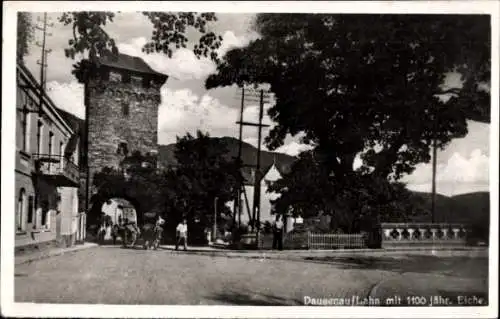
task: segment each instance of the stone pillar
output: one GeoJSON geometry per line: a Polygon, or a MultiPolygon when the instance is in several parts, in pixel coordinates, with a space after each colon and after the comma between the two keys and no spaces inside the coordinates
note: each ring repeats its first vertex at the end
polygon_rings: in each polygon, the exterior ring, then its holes
{"type": "Polygon", "coordinates": [[[409,240],[413,240],[414,238],[413,239],[413,234],[415,231],[416,230],[412,228],[408,228],[407,230],[409,234],[409,240]]]}

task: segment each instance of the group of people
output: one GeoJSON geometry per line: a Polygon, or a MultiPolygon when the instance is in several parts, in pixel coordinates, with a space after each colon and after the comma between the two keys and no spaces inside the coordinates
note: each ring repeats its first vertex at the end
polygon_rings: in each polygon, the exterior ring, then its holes
{"type": "MultiPolygon", "coordinates": [[[[283,241],[284,223],[281,216],[277,216],[272,226],[273,228],[273,243],[272,248],[274,249],[283,250],[283,241]]],[[[181,243],[186,251],[187,249],[188,231],[187,220],[183,218],[183,221],[178,224],[176,228],[176,239],[175,250],[178,250],[181,243]]]]}
{"type": "MultiPolygon", "coordinates": [[[[116,240],[120,232],[120,228],[128,226],[133,227],[140,233],[139,229],[136,223],[134,223],[125,218],[123,220],[120,215],[118,223],[113,225],[111,218],[105,218],[110,216],[106,216],[102,220],[101,225],[98,232],[100,240],[103,241],[107,238],[113,238],[113,244],[116,244],[116,240]]],[[[184,218],[176,227],[176,231],[175,250],[178,250],[181,244],[186,252],[187,251],[188,235],[188,230],[187,219],[184,218]]],[[[284,224],[281,217],[277,216],[272,226],[273,230],[273,243],[272,248],[282,250],[283,248],[283,240],[284,224]]],[[[163,232],[163,228],[161,227],[164,221],[159,215],[154,229],[160,228],[160,232],[163,232]],[[159,224],[159,220],[163,222],[159,224]]]]}
{"type": "Polygon", "coordinates": [[[98,237],[100,242],[102,242],[109,239],[113,239],[113,244],[116,244],[116,240],[120,235],[120,228],[128,226],[133,227],[139,233],[139,229],[136,223],[120,216],[117,223],[113,223],[111,217],[103,213],[98,231],[98,237]]]}

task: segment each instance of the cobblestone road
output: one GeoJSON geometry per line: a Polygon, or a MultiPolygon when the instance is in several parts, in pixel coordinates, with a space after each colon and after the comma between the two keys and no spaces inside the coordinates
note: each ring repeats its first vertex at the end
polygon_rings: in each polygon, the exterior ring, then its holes
{"type": "Polygon", "coordinates": [[[303,305],[305,296],[316,298],[367,298],[371,292],[374,297],[411,291],[408,287],[417,285],[419,293],[434,293],[439,279],[445,292],[451,289],[455,292],[464,290],[487,294],[487,258],[442,258],[423,256],[403,257],[338,257],[288,261],[283,260],[216,257],[177,253],[163,250],[155,251],[134,250],[115,247],[99,247],[19,265],[15,269],[15,301],[20,302],[125,304],[189,305],[303,305]],[[427,292],[424,288],[426,282],[435,285],[427,292]]]}

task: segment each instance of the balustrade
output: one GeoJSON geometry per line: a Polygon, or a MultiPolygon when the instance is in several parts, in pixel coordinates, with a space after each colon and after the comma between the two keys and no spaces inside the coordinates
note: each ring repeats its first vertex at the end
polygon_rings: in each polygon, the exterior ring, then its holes
{"type": "Polygon", "coordinates": [[[465,225],[459,224],[444,223],[439,224],[435,223],[381,223],[383,237],[382,242],[382,247],[398,246],[403,245],[416,246],[421,245],[426,246],[430,245],[437,246],[457,245],[462,246],[466,244],[466,240],[467,230],[465,225]]]}

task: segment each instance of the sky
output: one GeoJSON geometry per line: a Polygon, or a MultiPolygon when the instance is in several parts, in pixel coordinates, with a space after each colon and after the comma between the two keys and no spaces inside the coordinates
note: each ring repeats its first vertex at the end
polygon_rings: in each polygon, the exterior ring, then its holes
{"type": "MultiPolygon", "coordinates": [[[[106,25],[106,31],[115,39],[119,49],[123,53],[141,57],[156,71],[169,75],[169,79],[161,89],[162,102],[159,108],[158,139],[160,144],[174,143],[177,136],[182,136],[187,132],[194,133],[199,129],[213,136],[229,136],[238,137],[238,126],[234,123],[238,120],[240,103],[236,86],[209,90],[204,89],[204,82],[208,75],[215,71],[215,64],[207,59],[197,59],[189,49],[178,49],[170,59],[161,54],[146,54],[141,51],[142,47],[151,36],[152,27],[148,19],[140,13],[125,12],[117,14],[113,23],[106,25]]],[[[443,150],[438,152],[437,161],[437,192],[448,196],[478,191],[489,191],[489,147],[490,125],[482,123],[470,121],[468,136],[455,140],[443,150]]],[[[65,57],[64,50],[72,34],[71,26],[62,26],[57,19],[60,13],[49,13],[49,17],[54,24],[49,31],[52,35],[47,38],[47,47],[52,50],[48,58],[47,79],[47,88],[51,97],[59,107],[80,117],[84,118],[83,87],[71,74],[72,66],[76,61],[65,57]]],[[[259,36],[250,28],[255,14],[225,14],[219,13],[217,22],[210,25],[209,29],[223,36],[222,46],[219,50],[219,54],[223,54],[232,48],[245,46],[259,36]]],[[[432,174],[431,163],[418,165],[416,171],[403,179],[411,190],[430,192],[432,174]]],[[[295,156],[308,147],[299,143],[299,137],[287,136],[285,144],[276,151],[295,156]]],[[[29,55],[25,58],[27,66],[37,79],[39,75],[40,48],[31,44],[29,55]]],[[[244,121],[258,120],[258,106],[250,103],[245,105],[244,121]]],[[[257,130],[253,128],[244,128],[243,137],[245,141],[256,146],[257,142],[257,130]]],[[[265,115],[264,123],[271,126],[263,132],[264,136],[275,124],[265,115]]],[[[41,41],[41,32],[36,32],[35,40],[41,41]]],[[[33,14],[35,20],[43,14],[33,14]]],[[[197,42],[196,36],[191,42],[197,42]]],[[[270,103],[264,108],[269,109],[270,103]]]]}

